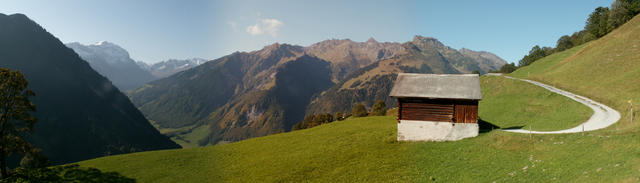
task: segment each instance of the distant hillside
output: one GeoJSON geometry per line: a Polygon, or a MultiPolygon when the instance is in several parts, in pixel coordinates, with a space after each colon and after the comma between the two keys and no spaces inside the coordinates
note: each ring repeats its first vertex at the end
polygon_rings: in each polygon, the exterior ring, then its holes
{"type": "Polygon", "coordinates": [[[87,61],[93,69],[110,80],[123,92],[140,87],[144,84],[159,79],[164,78],[179,72],[193,68],[208,61],[200,58],[184,59],[171,59],[149,65],[143,62],[131,59],[127,50],[113,43],[105,41],[101,41],[94,44],[85,45],[77,42],[67,43],[66,46],[74,50],[82,59],[87,61]]]}
{"type": "MultiPolygon", "coordinates": [[[[634,107],[634,122],[640,117],[637,113],[639,107],[634,104],[640,103],[640,84],[640,58],[638,54],[640,50],[640,16],[636,16],[625,24],[599,39],[584,44],[546,57],[536,61],[530,65],[519,69],[512,73],[513,76],[532,79],[552,84],[561,88],[587,96],[612,107],[621,113],[623,122],[628,122],[630,117],[630,105],[627,101],[632,100],[634,107]]],[[[640,131],[640,125],[636,123],[622,123],[631,131],[640,131]]]]}
{"type": "Polygon", "coordinates": [[[312,95],[326,89],[332,85],[329,65],[326,61],[306,55],[283,64],[279,67],[275,73],[275,86],[265,90],[255,90],[239,96],[213,112],[205,120],[209,124],[211,132],[208,137],[199,141],[200,145],[217,143],[221,141],[235,141],[253,137],[262,136],[274,133],[278,131],[289,131],[292,126],[304,117],[304,110],[312,95]]]}
{"type": "Polygon", "coordinates": [[[356,42],[348,39],[338,40],[327,40],[310,45],[309,47],[305,47],[305,52],[328,61],[332,63],[332,79],[334,82],[338,82],[345,78],[349,74],[359,69],[360,68],[383,59],[389,58],[392,56],[405,53],[405,48],[398,43],[382,43],[378,42],[371,37],[367,42],[356,42]]]}
{"type": "Polygon", "coordinates": [[[164,78],[179,72],[193,68],[208,61],[200,58],[193,58],[191,59],[171,59],[149,65],[143,62],[138,61],[137,64],[143,69],[151,73],[155,77],[159,79],[164,78]]]}
{"type": "Polygon", "coordinates": [[[35,103],[37,110],[35,116],[40,121],[36,124],[34,135],[27,138],[37,147],[43,149],[45,154],[56,164],[73,162],[108,155],[142,151],[175,148],[179,146],[153,128],[145,118],[119,90],[112,85],[110,81],[93,70],[87,62],[83,60],[71,49],[66,46],[40,26],[22,14],[6,15],[0,13],[0,67],[14,69],[23,73],[29,81],[29,86],[37,95],[31,100],[35,103]]]}
{"type": "Polygon", "coordinates": [[[463,48],[458,51],[466,57],[470,58],[479,62],[480,63],[479,67],[481,67],[483,71],[487,70],[491,70],[494,68],[499,68],[506,64],[506,61],[494,54],[489,52],[483,51],[474,51],[469,49],[463,48]]]}
{"type": "Polygon", "coordinates": [[[153,123],[163,132],[184,145],[201,145],[240,140],[252,137],[262,136],[280,131],[288,131],[296,123],[302,120],[307,111],[318,112],[340,112],[357,102],[372,102],[376,99],[386,97],[395,73],[402,72],[449,73],[470,73],[475,70],[482,72],[498,68],[484,64],[485,62],[468,57],[434,39],[417,36],[413,42],[401,43],[380,43],[372,39],[363,43],[346,40],[328,40],[305,47],[282,44],[274,44],[253,52],[239,52],[202,64],[202,65],[150,83],[129,93],[130,98],[153,123]],[[347,98],[331,97],[333,105],[315,110],[307,110],[309,103],[321,94],[324,96],[339,95],[347,98]],[[342,92],[337,89],[344,88],[367,90],[342,92]]]}
{"type": "MultiPolygon", "coordinates": [[[[232,141],[274,133],[279,129],[287,130],[304,115],[304,108],[312,95],[331,86],[329,66],[327,62],[314,57],[303,55],[301,47],[296,46],[275,44],[259,51],[248,53],[236,53],[208,62],[203,65],[151,83],[131,93],[131,98],[159,128],[186,128],[190,132],[196,130],[204,130],[197,139],[183,139],[188,143],[198,143],[202,144],[213,143],[220,141],[232,141]]],[[[174,133],[184,133],[184,131],[178,131],[174,133]]]]}
{"type": "Polygon", "coordinates": [[[88,62],[93,69],[113,82],[114,85],[122,91],[127,91],[127,90],[140,87],[144,83],[149,82],[155,79],[150,73],[140,68],[130,57],[128,52],[124,49],[116,44],[104,41],[102,41],[94,44],[85,45],[75,42],[66,44],[66,46],[72,49],[84,60],[88,62]]]}

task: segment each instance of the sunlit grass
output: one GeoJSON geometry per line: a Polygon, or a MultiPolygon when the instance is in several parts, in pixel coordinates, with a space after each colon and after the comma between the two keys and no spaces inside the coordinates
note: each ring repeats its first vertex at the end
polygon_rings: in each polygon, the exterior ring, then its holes
{"type": "Polygon", "coordinates": [[[537,86],[521,81],[494,76],[484,76],[481,80],[483,98],[480,102],[479,115],[482,120],[489,122],[502,128],[510,128],[512,127],[544,131],[559,130],[571,128],[577,126],[581,123],[587,121],[593,113],[591,109],[584,105],[559,94],[553,93],[541,87],[537,86]]]}

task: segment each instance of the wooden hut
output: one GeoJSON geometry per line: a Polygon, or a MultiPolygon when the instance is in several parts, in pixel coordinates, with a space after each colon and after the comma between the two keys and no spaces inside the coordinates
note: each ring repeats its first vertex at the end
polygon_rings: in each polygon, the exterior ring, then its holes
{"type": "Polygon", "coordinates": [[[398,75],[391,92],[389,96],[397,98],[399,107],[398,114],[398,141],[452,141],[470,137],[475,137],[478,133],[478,103],[482,98],[479,77],[477,74],[414,74],[402,73],[398,75]]]}

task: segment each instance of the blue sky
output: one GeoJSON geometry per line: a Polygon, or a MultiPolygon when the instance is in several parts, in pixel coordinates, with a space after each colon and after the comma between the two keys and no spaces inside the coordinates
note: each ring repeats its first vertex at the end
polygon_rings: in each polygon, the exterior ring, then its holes
{"type": "Polygon", "coordinates": [[[49,1],[1,0],[0,14],[24,13],[64,42],[78,42],[86,44],[104,40],[116,43],[128,50],[133,59],[152,63],[171,58],[190,58],[195,57],[214,59],[238,51],[253,51],[276,42],[306,46],[327,39],[350,39],[356,41],[365,41],[371,37],[379,41],[392,42],[409,42],[415,34],[437,38],[446,45],[456,48],[490,51],[510,62],[517,61],[535,45],[554,46],[559,37],[582,29],[589,13],[599,6],[609,6],[613,0],[589,0],[489,1],[465,0],[431,1],[335,1],[331,0],[315,1],[298,0],[282,1],[215,1],[113,0],[109,1],[65,0],[49,1]]]}

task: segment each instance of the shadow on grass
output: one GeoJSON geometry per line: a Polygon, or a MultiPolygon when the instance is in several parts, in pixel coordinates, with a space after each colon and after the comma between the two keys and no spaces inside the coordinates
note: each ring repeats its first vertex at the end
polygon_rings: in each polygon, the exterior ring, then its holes
{"type": "Polygon", "coordinates": [[[519,126],[514,126],[503,128],[501,129],[521,129],[525,126],[523,125],[519,126]]]}
{"type": "Polygon", "coordinates": [[[478,119],[479,133],[485,133],[490,132],[496,129],[500,129],[500,127],[482,119],[478,119]]]}
{"type": "Polygon", "coordinates": [[[54,167],[35,169],[28,169],[18,168],[13,170],[11,175],[5,179],[0,179],[0,183],[9,182],[64,182],[103,183],[136,183],[135,179],[125,177],[116,172],[101,172],[100,170],[93,168],[81,168],[77,165],[73,164],[73,165],[58,166],[54,167]]]}

